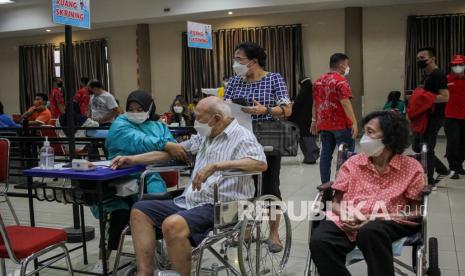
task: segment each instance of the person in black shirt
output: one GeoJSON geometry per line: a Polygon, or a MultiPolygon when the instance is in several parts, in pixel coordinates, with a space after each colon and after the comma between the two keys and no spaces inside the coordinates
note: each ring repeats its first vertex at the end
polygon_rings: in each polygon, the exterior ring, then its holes
{"type": "Polygon", "coordinates": [[[312,116],[313,97],[312,86],[312,82],[310,78],[306,77],[299,82],[300,86],[300,90],[293,104],[292,115],[287,119],[290,121],[295,123],[299,126],[300,132],[300,137],[299,144],[301,149],[304,156],[303,163],[308,164],[315,164],[319,156],[320,150],[316,143],[317,136],[310,133],[310,128],[312,116]]]}
{"type": "Polygon", "coordinates": [[[426,143],[428,148],[427,165],[428,184],[433,185],[433,189],[436,189],[436,184],[446,177],[452,175],[451,171],[447,168],[435,154],[434,149],[435,149],[438,133],[440,129],[444,124],[445,118],[445,105],[449,98],[447,78],[446,74],[436,65],[435,48],[420,48],[417,53],[417,64],[420,69],[424,70],[425,75],[424,75],[422,83],[424,89],[437,95],[435,101],[434,108],[428,118],[428,124],[426,130],[423,134],[415,134],[415,135],[412,147],[415,152],[420,152],[422,143],[426,143]],[[436,178],[434,178],[435,169],[438,174],[436,178]]]}

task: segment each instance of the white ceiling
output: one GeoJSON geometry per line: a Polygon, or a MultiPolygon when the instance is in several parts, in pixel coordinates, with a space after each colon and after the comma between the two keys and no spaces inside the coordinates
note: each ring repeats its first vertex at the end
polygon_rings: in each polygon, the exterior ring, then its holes
{"type": "MultiPolygon", "coordinates": [[[[389,5],[446,1],[452,2],[461,0],[233,0],[131,0],[91,0],[91,16],[92,28],[97,28],[130,24],[164,22],[225,17],[230,9],[235,13],[231,16],[238,16],[271,13],[340,8],[355,6],[359,7],[389,5]],[[171,8],[170,12],[163,12],[164,8],[171,8]]],[[[52,0],[16,0],[14,4],[0,5],[0,38],[4,37],[24,35],[43,34],[45,29],[50,29],[54,32],[61,32],[63,28],[52,23],[51,16],[52,0]]]]}

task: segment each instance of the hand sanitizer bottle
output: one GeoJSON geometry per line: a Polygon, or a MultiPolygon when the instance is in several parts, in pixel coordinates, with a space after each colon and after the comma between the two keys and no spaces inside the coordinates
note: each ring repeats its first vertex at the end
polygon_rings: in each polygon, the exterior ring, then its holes
{"type": "Polygon", "coordinates": [[[52,147],[50,146],[50,142],[48,141],[48,137],[45,137],[45,141],[42,148],[40,150],[39,157],[40,155],[40,160],[39,162],[40,168],[45,169],[53,169],[54,167],[54,151],[52,147]]]}

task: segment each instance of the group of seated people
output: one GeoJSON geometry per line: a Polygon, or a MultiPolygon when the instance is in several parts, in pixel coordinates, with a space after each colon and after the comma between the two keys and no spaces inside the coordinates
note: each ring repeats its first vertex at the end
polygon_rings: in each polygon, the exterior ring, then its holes
{"type": "MultiPolygon", "coordinates": [[[[87,127],[110,126],[117,117],[117,116],[125,112],[120,108],[118,100],[112,94],[105,90],[103,84],[98,80],[92,80],[85,77],[80,79],[80,87],[73,97],[73,104],[74,114],[80,114],[79,119],[75,123],[75,127],[87,127]],[[93,121],[85,124],[84,117],[93,121]]],[[[66,108],[64,100],[63,85],[63,81],[59,78],[53,78],[53,89],[49,95],[42,93],[37,93],[34,98],[33,105],[19,117],[12,118],[4,113],[3,106],[0,100],[0,127],[7,127],[12,128],[21,127],[26,121],[29,126],[55,125],[65,127],[67,123],[63,119],[66,115],[66,108]]],[[[188,104],[183,95],[177,95],[170,106],[169,111],[163,115],[165,123],[175,126],[193,126],[195,118],[194,111],[198,100],[194,99],[193,103],[188,104]]]]}
{"type": "MultiPolygon", "coordinates": [[[[165,125],[157,121],[154,101],[147,92],[135,91],[129,95],[125,115],[119,116],[112,125],[106,144],[112,160],[111,167],[115,169],[124,166],[155,163],[170,160],[185,160],[188,154],[196,154],[196,160],[191,180],[181,196],[168,200],[155,200],[141,201],[120,199],[109,209],[111,229],[113,220],[120,222],[116,231],[109,230],[108,250],[116,250],[118,235],[126,224],[121,222],[123,217],[130,222],[136,258],[138,275],[153,275],[156,228],[162,232],[173,269],[184,275],[190,275],[191,249],[198,245],[213,228],[213,202],[212,185],[222,171],[230,169],[249,171],[265,171],[267,167],[264,151],[253,134],[244,128],[232,117],[228,105],[218,97],[208,97],[200,101],[195,110],[196,127],[199,134],[178,145],[165,125]],[[140,122],[131,122],[132,113],[139,113],[140,122]],[[116,210],[125,210],[120,218],[116,210]]],[[[345,265],[345,256],[357,245],[363,253],[368,265],[368,275],[394,275],[392,243],[419,230],[418,212],[403,213],[398,210],[420,210],[423,189],[425,185],[422,165],[418,161],[402,154],[409,145],[409,129],[407,121],[403,117],[392,111],[379,111],[367,115],[363,122],[365,133],[361,141],[361,153],[350,158],[343,164],[332,186],[334,192],[333,209],[326,212],[327,216],[312,233],[310,245],[312,256],[320,275],[350,275],[345,265]],[[357,211],[343,208],[350,202],[355,206],[363,203],[363,207],[357,211]],[[382,202],[387,213],[377,209],[377,202],[382,202]],[[353,211],[355,216],[347,215],[353,211]]],[[[253,180],[247,176],[224,180],[219,185],[219,200],[223,202],[252,198],[256,189],[253,180]]],[[[166,184],[158,174],[153,174],[147,184],[147,193],[166,192],[166,184]]]]}
{"type": "MultiPolygon", "coordinates": [[[[95,127],[109,125],[118,115],[122,114],[116,99],[109,92],[105,91],[101,82],[97,80],[88,81],[88,78],[81,78],[81,87],[75,94],[73,98],[73,117],[77,114],[81,115],[78,121],[82,120],[82,124],[75,124],[76,127],[84,126],[95,127]],[[86,120],[82,119],[85,117],[95,122],[95,123],[83,125],[86,120]]],[[[48,95],[41,93],[37,93],[34,98],[33,105],[18,118],[12,118],[2,113],[6,119],[2,119],[2,121],[17,121],[13,124],[8,124],[8,127],[21,127],[22,123],[26,123],[30,126],[56,125],[59,121],[61,126],[65,126],[63,118],[66,117],[66,107],[64,102],[63,83],[60,78],[55,78],[53,82],[53,87],[52,92],[48,95]]]]}
{"type": "MultiPolygon", "coordinates": [[[[148,92],[134,91],[127,97],[125,114],[117,116],[117,110],[110,105],[107,113],[94,120],[84,116],[78,102],[74,105],[75,113],[59,116],[58,123],[63,126],[67,120],[66,116],[72,116],[77,125],[91,125],[104,124],[117,117],[111,124],[105,144],[112,168],[172,160],[186,160],[188,154],[196,155],[195,166],[189,183],[182,195],[170,200],[158,200],[138,201],[135,196],[116,198],[105,204],[104,214],[99,214],[94,207],[93,214],[109,216],[107,251],[116,250],[121,232],[126,224],[130,222],[136,258],[138,275],[154,275],[155,227],[162,232],[173,269],[184,275],[190,275],[191,250],[206,237],[213,227],[213,199],[212,186],[222,171],[233,169],[248,171],[266,171],[267,164],[264,152],[253,133],[243,127],[232,117],[230,108],[220,97],[207,97],[198,102],[194,112],[190,114],[186,102],[181,98],[175,99],[171,107],[175,120],[180,121],[181,117],[193,124],[199,134],[182,143],[178,144],[165,124],[159,121],[154,100],[148,92]]],[[[312,256],[320,275],[350,275],[345,264],[345,256],[357,245],[362,252],[368,265],[368,275],[394,275],[392,245],[394,241],[419,231],[418,213],[405,213],[398,210],[419,210],[425,184],[422,165],[413,158],[402,155],[409,145],[409,126],[405,118],[393,111],[379,111],[367,115],[363,121],[364,135],[360,141],[361,153],[350,158],[343,164],[332,186],[334,193],[332,209],[326,212],[326,218],[313,230],[310,245],[312,256]],[[347,201],[354,206],[363,205],[360,209],[345,209],[347,201]],[[380,213],[378,202],[383,202],[385,212],[380,213]]],[[[219,200],[223,202],[253,198],[255,190],[253,179],[249,177],[226,178],[219,185],[219,200]]],[[[45,106],[48,96],[38,93],[32,106],[23,116],[33,124],[47,124],[51,113],[45,106]]],[[[147,179],[147,193],[166,192],[166,184],[159,174],[154,173],[147,179]]],[[[111,102],[100,85],[89,83],[89,90],[93,91],[95,97],[103,96],[99,103],[111,102]]],[[[4,111],[0,107],[0,122],[4,111]]],[[[135,180],[140,175],[131,175],[135,180]]]]}

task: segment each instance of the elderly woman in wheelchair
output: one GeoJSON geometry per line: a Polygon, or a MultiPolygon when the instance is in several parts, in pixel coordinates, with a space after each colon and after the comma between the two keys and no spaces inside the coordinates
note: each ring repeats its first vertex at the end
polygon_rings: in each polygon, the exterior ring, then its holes
{"type": "Polygon", "coordinates": [[[314,224],[310,239],[310,246],[311,258],[315,264],[319,275],[350,275],[346,265],[346,255],[356,247],[360,249],[367,264],[368,274],[372,276],[394,275],[393,252],[392,246],[393,242],[418,232],[419,228],[418,220],[421,216],[422,193],[425,186],[423,166],[415,159],[401,154],[409,145],[409,128],[406,120],[393,112],[385,111],[371,113],[363,119],[364,134],[360,142],[361,154],[355,155],[348,159],[341,167],[331,188],[334,192],[331,206],[326,206],[325,219],[314,224]]]}
{"type": "MultiPolygon", "coordinates": [[[[199,102],[196,109],[196,119],[195,126],[199,135],[195,136],[180,145],[188,152],[195,152],[197,156],[191,182],[181,195],[173,199],[140,201],[135,204],[131,212],[131,229],[136,257],[137,275],[154,275],[154,256],[156,240],[155,229],[162,232],[167,246],[168,253],[172,268],[182,275],[190,275],[191,269],[191,257],[192,247],[199,245],[213,228],[214,224],[213,192],[211,188],[223,171],[233,169],[245,171],[265,171],[267,167],[265,155],[261,146],[252,133],[240,126],[236,120],[231,117],[229,107],[220,99],[213,97],[209,97],[199,102]]],[[[240,176],[223,179],[218,185],[218,200],[224,202],[252,198],[254,194],[254,183],[251,177],[240,176]]],[[[113,167],[137,164],[148,164],[156,162],[169,160],[170,156],[164,152],[153,152],[129,157],[119,157],[113,160],[113,167]]]]}

